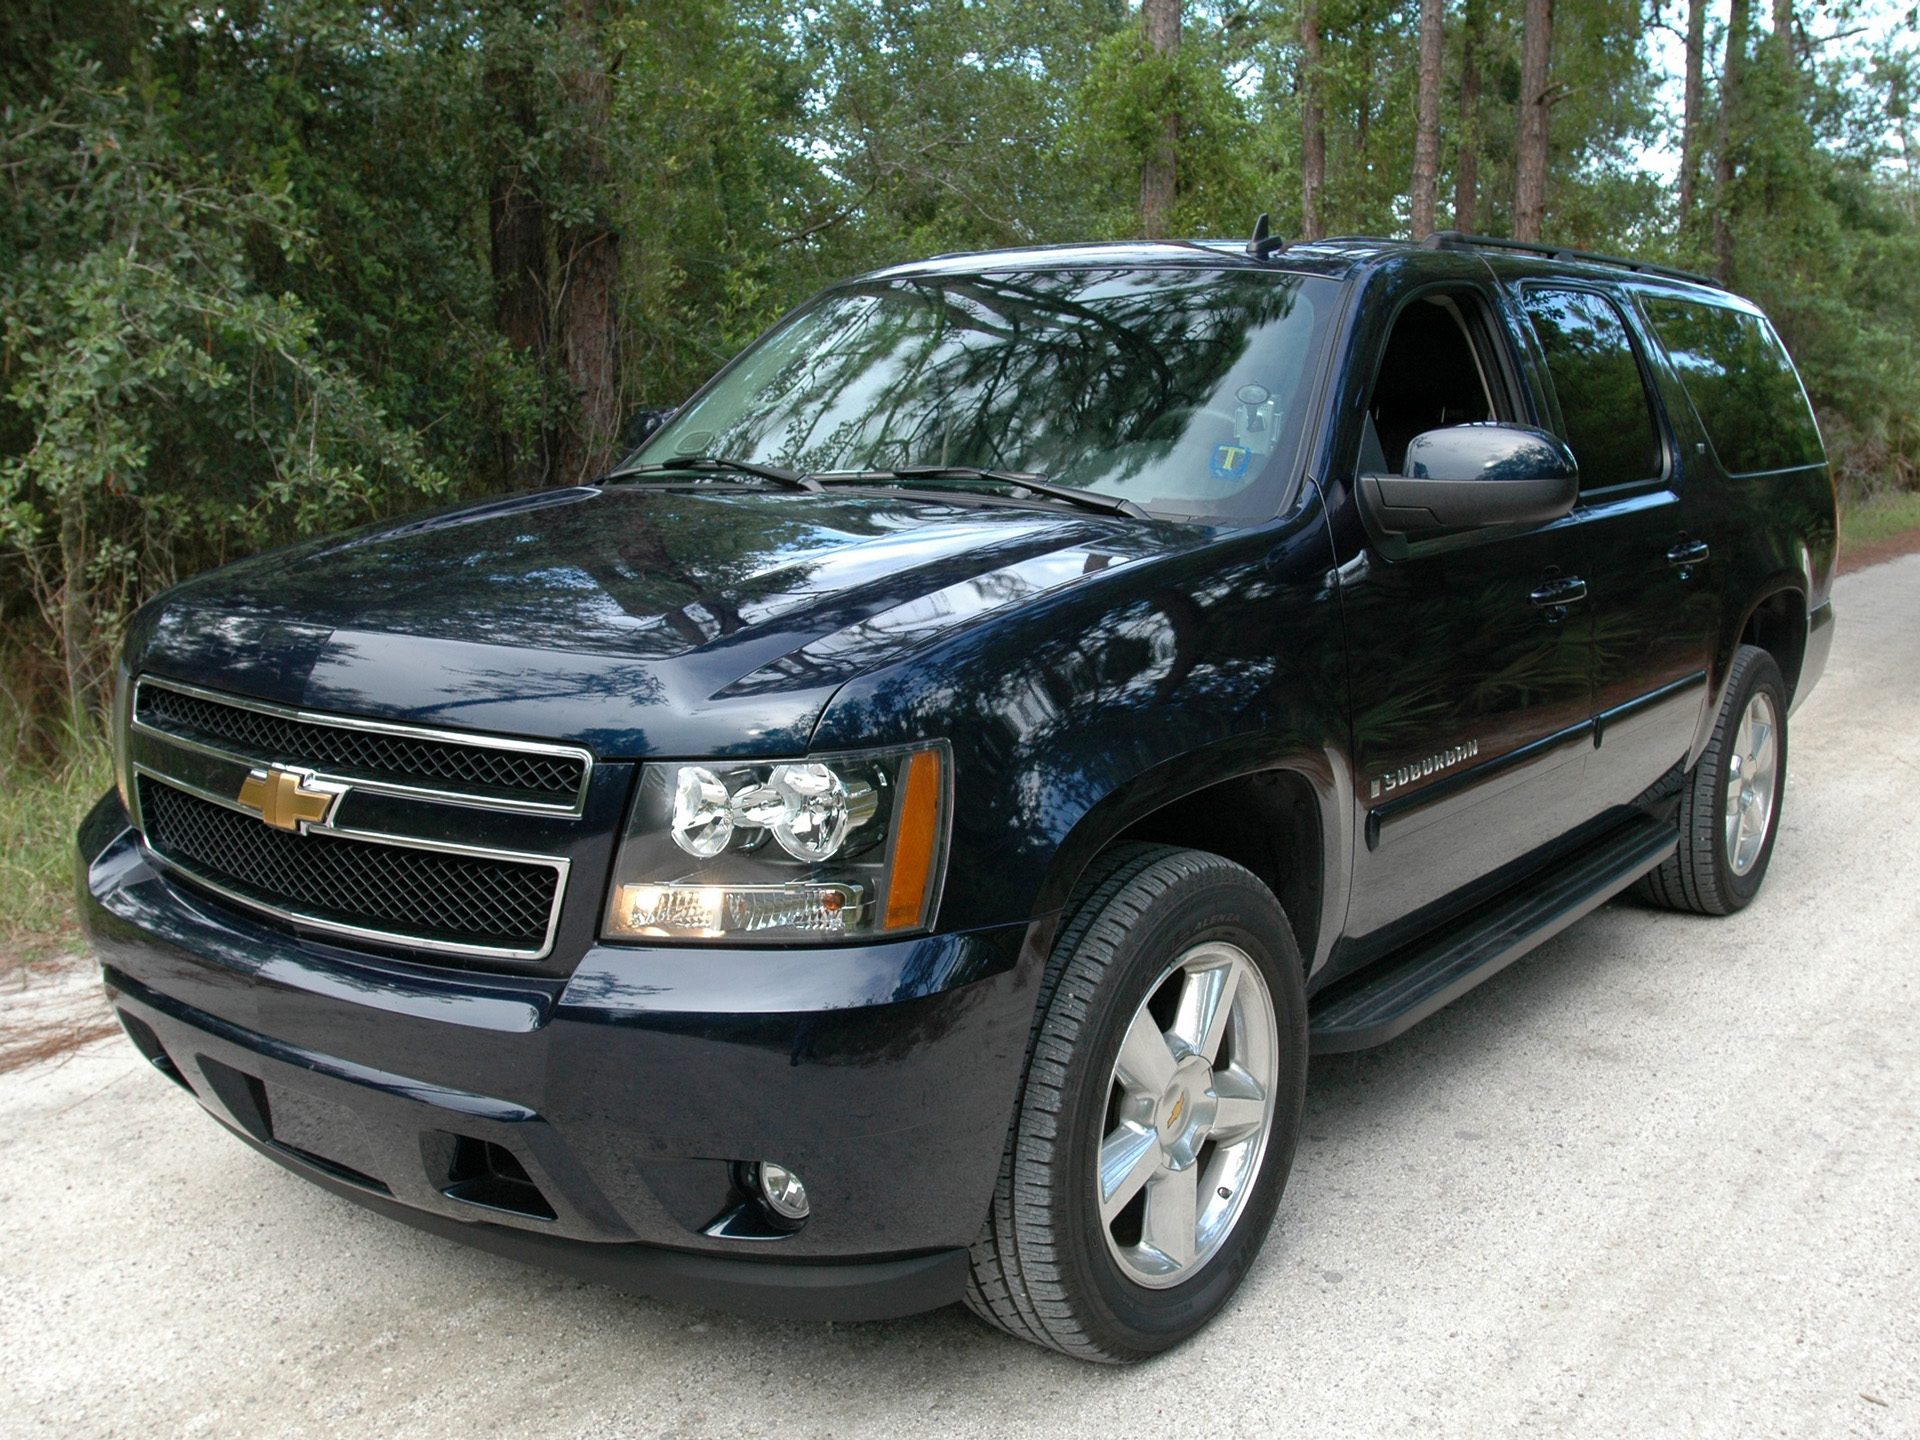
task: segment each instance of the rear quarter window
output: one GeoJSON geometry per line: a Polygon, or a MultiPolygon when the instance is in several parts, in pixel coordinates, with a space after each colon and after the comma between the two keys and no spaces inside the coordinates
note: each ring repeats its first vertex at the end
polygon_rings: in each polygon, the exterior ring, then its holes
{"type": "Polygon", "coordinates": [[[1668,354],[1724,469],[1735,476],[1825,463],[1824,449],[1811,408],[1788,354],[1769,323],[1761,316],[1708,303],[1642,294],[1642,307],[1668,354]]]}

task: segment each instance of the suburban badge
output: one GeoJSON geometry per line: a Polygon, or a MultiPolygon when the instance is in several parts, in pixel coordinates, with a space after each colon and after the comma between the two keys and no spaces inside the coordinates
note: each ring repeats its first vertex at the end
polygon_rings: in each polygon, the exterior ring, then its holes
{"type": "Polygon", "coordinates": [[[1377,798],[1421,778],[1451,767],[1478,755],[1478,741],[1474,739],[1452,747],[1438,754],[1370,780],[1370,798],[1377,798]]]}

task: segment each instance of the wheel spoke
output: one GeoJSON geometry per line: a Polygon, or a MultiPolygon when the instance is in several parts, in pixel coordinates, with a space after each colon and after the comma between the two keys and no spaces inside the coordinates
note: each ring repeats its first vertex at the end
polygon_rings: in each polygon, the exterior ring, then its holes
{"type": "Polygon", "coordinates": [[[1100,1155],[1101,1214],[1103,1223],[1108,1222],[1130,1201],[1161,1165],[1162,1153],[1157,1134],[1127,1121],[1111,1132],[1102,1144],[1100,1155]]]}
{"type": "Polygon", "coordinates": [[[1189,1050],[1211,1062],[1216,1058],[1230,1019],[1233,1000],[1238,986],[1242,962],[1233,957],[1224,963],[1187,973],[1184,981],[1175,1020],[1169,1033],[1189,1050]]]}
{"type": "Polygon", "coordinates": [[[1258,1132],[1266,1122],[1266,1097],[1259,1083],[1243,1069],[1236,1066],[1215,1073],[1214,1091],[1217,1098],[1214,1120],[1209,1135],[1216,1143],[1229,1144],[1258,1132]]]}
{"type": "Polygon", "coordinates": [[[1185,1170],[1157,1175],[1147,1186],[1142,1242],[1163,1256],[1176,1267],[1185,1267],[1193,1261],[1196,1246],[1198,1166],[1191,1166],[1185,1170]]]}
{"type": "Polygon", "coordinates": [[[1143,1006],[1136,1015],[1124,1038],[1114,1073],[1124,1086],[1157,1100],[1171,1083],[1177,1063],[1167,1040],[1147,1008],[1143,1006]]]}

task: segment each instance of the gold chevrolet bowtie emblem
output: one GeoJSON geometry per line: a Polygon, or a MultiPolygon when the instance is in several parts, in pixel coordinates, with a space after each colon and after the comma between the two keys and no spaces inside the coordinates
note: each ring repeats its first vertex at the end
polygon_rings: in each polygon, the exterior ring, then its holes
{"type": "Polygon", "coordinates": [[[287,831],[295,831],[307,824],[325,824],[337,799],[346,792],[347,787],[315,780],[309,772],[274,765],[250,771],[240,790],[238,800],[241,805],[258,812],[265,824],[287,831]]]}

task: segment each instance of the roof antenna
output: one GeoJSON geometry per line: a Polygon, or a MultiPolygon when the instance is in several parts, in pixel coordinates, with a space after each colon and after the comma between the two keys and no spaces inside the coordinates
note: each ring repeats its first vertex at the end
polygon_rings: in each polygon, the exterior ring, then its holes
{"type": "Polygon", "coordinates": [[[1285,249],[1287,244],[1284,237],[1270,234],[1270,215],[1263,211],[1256,221],[1252,236],[1245,248],[1247,254],[1258,260],[1265,260],[1272,254],[1285,249]]]}

